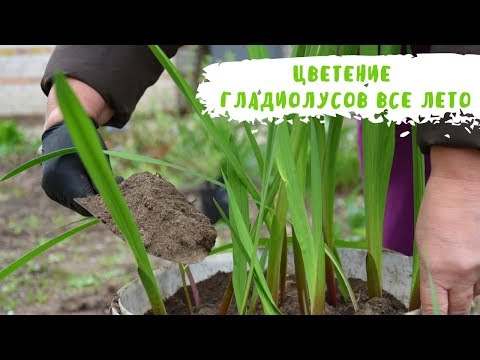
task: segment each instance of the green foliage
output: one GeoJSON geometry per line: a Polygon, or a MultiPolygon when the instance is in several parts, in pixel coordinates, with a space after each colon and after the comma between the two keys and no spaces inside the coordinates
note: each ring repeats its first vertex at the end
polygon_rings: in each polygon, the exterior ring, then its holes
{"type": "MultiPolygon", "coordinates": [[[[336,189],[345,192],[361,182],[356,145],[356,124],[348,121],[342,129],[343,118],[326,118],[326,126],[316,118],[306,125],[292,115],[293,124],[269,125],[253,136],[252,125],[231,123],[221,119],[213,119],[205,113],[188,82],[158,46],[149,47],[192,106],[195,114],[183,119],[172,118],[160,113],[136,122],[129,133],[107,133],[106,139],[123,144],[122,150],[143,153],[139,155],[114,150],[105,152],[113,158],[123,159],[113,166],[125,176],[140,169],[135,167],[124,167],[124,160],[143,162],[142,171],[152,166],[179,186],[205,180],[214,182],[222,167],[226,187],[230,198],[230,217],[224,219],[231,232],[233,242],[214,249],[213,253],[234,250],[233,288],[239,314],[253,313],[259,297],[265,314],[281,314],[278,306],[284,284],[286,245],[294,245],[297,279],[304,301],[305,313],[322,314],[325,308],[325,287],[329,284],[335,286],[335,274],[344,298],[349,296],[356,310],[358,305],[337,256],[336,247],[367,248],[369,253],[367,261],[370,295],[381,295],[381,262],[383,217],[394,143],[394,126],[371,124],[364,120],[365,200],[366,217],[359,201],[360,187],[342,200],[335,199],[336,189]],[[344,218],[351,232],[347,236],[334,217],[335,206],[347,207],[344,218]],[[259,210],[250,212],[250,200],[259,210]],[[264,249],[260,262],[257,255],[260,247],[264,249]],[[158,137],[144,135],[158,132],[158,137]]],[[[136,225],[117,187],[90,123],[63,76],[56,74],[59,100],[68,127],[79,153],[118,226],[124,234],[139,266],[138,271],[156,314],[166,312],[136,225]]],[[[292,56],[307,56],[357,53],[358,45],[295,45],[292,56]]],[[[41,246],[16,262],[17,268],[8,267],[0,272],[5,276],[68,236],[68,232],[53,239],[45,239],[41,246]]],[[[101,278],[93,276],[71,277],[66,285],[70,288],[96,287],[101,278]]],[[[49,158],[76,151],[67,149],[32,161],[16,169],[0,180],[5,180],[49,158]]],[[[248,47],[251,58],[258,59],[268,57],[265,46],[252,45],[248,47]]],[[[373,54],[379,49],[375,46],[361,46],[361,54],[373,54]]],[[[397,46],[382,46],[382,53],[398,51],[397,46]]],[[[86,222],[73,230],[79,230],[94,223],[86,222]]],[[[36,227],[35,221],[30,219],[27,226],[36,227]]]]}
{"type": "MultiPolygon", "coordinates": [[[[414,220],[416,224],[425,188],[425,162],[424,157],[417,144],[417,126],[412,127],[412,139],[413,161],[414,200],[414,220]]],[[[421,306],[420,299],[420,259],[418,249],[415,242],[414,247],[412,270],[412,281],[410,297],[409,310],[412,311],[417,309],[421,306]]]]}
{"type": "Polygon", "coordinates": [[[335,171],[335,175],[337,191],[342,192],[346,192],[358,186],[362,181],[361,176],[358,150],[357,143],[357,121],[345,120],[340,136],[341,140],[339,144],[335,171]]]}
{"type": "MultiPolygon", "coordinates": [[[[150,115],[140,113],[134,115],[127,129],[119,131],[111,131],[101,130],[107,143],[115,144],[111,150],[138,154],[180,166],[191,171],[203,174],[216,179],[220,174],[220,166],[224,158],[223,154],[213,142],[209,141],[208,136],[198,116],[193,113],[180,118],[168,115],[158,109],[150,115]],[[146,134],[159,134],[152,136],[146,134]]],[[[116,158],[110,160],[114,169],[125,178],[142,171],[159,172],[177,187],[191,187],[200,183],[201,179],[193,175],[165,165],[155,166],[144,163],[134,162],[116,158]]]]}
{"type": "Polygon", "coordinates": [[[24,145],[25,138],[24,134],[21,129],[19,129],[16,122],[12,120],[0,120],[0,157],[2,157],[10,154],[16,152],[20,145],[24,145]]]}
{"type": "MultiPolygon", "coordinates": [[[[362,135],[364,163],[364,188],[367,239],[368,243],[367,266],[369,297],[382,297],[382,277],[383,223],[388,187],[395,146],[395,123],[388,121],[380,115],[379,119],[362,119],[362,135]],[[371,122],[379,120],[378,124],[371,122]]],[[[361,45],[360,50],[360,55],[379,55],[378,45],[361,45]]],[[[390,45],[381,46],[381,54],[396,53],[399,49],[392,49],[390,45]]]]}

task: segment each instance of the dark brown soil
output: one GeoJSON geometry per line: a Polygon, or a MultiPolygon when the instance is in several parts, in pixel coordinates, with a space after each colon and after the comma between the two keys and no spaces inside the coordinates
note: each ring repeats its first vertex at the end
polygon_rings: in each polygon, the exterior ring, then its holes
{"type": "MultiPolygon", "coordinates": [[[[357,297],[360,309],[357,315],[399,315],[404,314],[407,310],[404,305],[390,294],[385,292],[382,299],[376,298],[368,300],[367,282],[357,279],[350,279],[351,286],[357,297]]],[[[209,279],[198,283],[197,286],[199,291],[201,304],[194,309],[194,315],[216,315],[230,277],[230,274],[220,272],[209,279]]],[[[298,304],[298,299],[295,278],[292,276],[287,279],[286,295],[284,304],[280,306],[281,312],[286,315],[300,315],[300,310],[298,304]]],[[[183,288],[181,288],[171,297],[165,303],[169,315],[190,315],[183,288]]],[[[326,311],[327,315],[355,315],[355,312],[351,304],[346,304],[342,302],[337,308],[333,308],[327,305],[326,311]]],[[[234,299],[228,310],[228,315],[233,315],[237,314],[234,299]]]]}
{"type": "MultiPolygon", "coordinates": [[[[185,264],[201,262],[209,253],[214,245],[217,234],[209,219],[188,202],[183,194],[178,191],[173,185],[159,175],[143,172],[132,176],[120,184],[120,189],[124,196],[138,226],[148,253],[164,259],[185,264]]],[[[123,236],[114,223],[100,195],[75,200],[105,224],[107,228],[123,239],[123,236]]]]}

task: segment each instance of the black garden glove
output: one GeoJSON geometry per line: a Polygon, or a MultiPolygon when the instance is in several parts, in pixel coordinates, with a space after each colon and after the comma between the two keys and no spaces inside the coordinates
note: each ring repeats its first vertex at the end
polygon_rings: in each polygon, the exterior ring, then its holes
{"type": "MultiPolygon", "coordinates": [[[[221,215],[214,203],[213,199],[215,199],[227,217],[229,216],[229,199],[228,194],[226,189],[217,185],[213,184],[207,181],[201,191],[202,207],[202,212],[209,218],[211,223],[214,224],[222,219],[221,215]]],[[[223,178],[219,176],[216,180],[223,183],[223,178]]]]}
{"type": "MultiPolygon", "coordinates": [[[[64,206],[71,209],[84,216],[91,216],[91,214],[73,200],[76,198],[81,198],[93,195],[97,193],[80,158],[76,153],[72,153],[46,161],[43,165],[43,169],[41,183],[45,192],[51,199],[64,206]]],[[[42,155],[66,148],[74,147],[72,140],[65,124],[62,122],[51,127],[44,132],[42,136],[42,155]]],[[[107,148],[101,136],[97,133],[103,148],[107,148]]],[[[94,121],[95,126],[98,130],[98,126],[94,121]]],[[[107,160],[109,161],[108,155],[107,160]]]]}

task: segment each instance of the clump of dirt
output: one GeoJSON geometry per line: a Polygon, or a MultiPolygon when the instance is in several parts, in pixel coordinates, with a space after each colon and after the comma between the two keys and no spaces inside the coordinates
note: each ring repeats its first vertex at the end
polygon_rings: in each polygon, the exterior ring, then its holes
{"type": "Polygon", "coordinates": [[[368,287],[365,281],[358,279],[349,279],[352,289],[357,296],[360,308],[358,315],[401,315],[408,311],[402,302],[386,291],[383,291],[382,298],[375,298],[369,299],[368,294],[368,287]]]}
{"type": "MultiPolygon", "coordinates": [[[[384,291],[382,299],[377,298],[369,299],[367,283],[359,279],[349,279],[352,288],[357,297],[360,309],[356,314],[353,307],[350,303],[344,303],[342,298],[338,307],[334,308],[327,305],[326,310],[326,315],[401,315],[408,311],[405,306],[397,299],[392,295],[384,291]]],[[[194,315],[216,315],[223,298],[231,274],[219,272],[207,280],[197,283],[201,302],[200,306],[194,308],[194,315]]],[[[294,276],[290,276],[287,281],[286,286],[284,303],[280,307],[282,314],[289,315],[300,315],[297,290],[294,276]]],[[[190,315],[183,288],[181,288],[172,296],[168,298],[165,302],[168,314],[173,315],[190,315]]],[[[227,315],[236,315],[237,311],[234,298],[228,310],[227,315]]],[[[258,305],[257,314],[262,314],[261,305],[258,305]]],[[[191,298],[193,297],[189,286],[191,298]]],[[[152,314],[150,311],[145,314],[152,314]]]]}
{"type": "MultiPolygon", "coordinates": [[[[120,184],[120,189],[123,194],[137,224],[143,239],[146,250],[150,254],[168,260],[181,263],[197,263],[203,260],[214,246],[217,234],[209,219],[192,205],[172,184],[159,175],[143,172],[134,175],[120,184]]],[[[105,224],[107,228],[123,239],[125,239],[115,224],[100,195],[75,200],[105,224]]]]}

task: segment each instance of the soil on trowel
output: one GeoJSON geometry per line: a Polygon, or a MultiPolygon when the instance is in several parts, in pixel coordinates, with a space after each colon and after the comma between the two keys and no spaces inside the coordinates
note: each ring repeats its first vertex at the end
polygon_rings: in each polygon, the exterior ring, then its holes
{"type": "MultiPolygon", "coordinates": [[[[159,175],[143,172],[134,175],[120,184],[120,189],[125,198],[128,205],[139,228],[146,249],[149,254],[171,261],[188,264],[201,262],[207,256],[214,245],[217,234],[208,217],[195,208],[172,184],[159,175]]],[[[93,215],[102,221],[110,231],[125,240],[122,234],[113,221],[100,195],[75,200],[93,215]]]]}
{"type": "MultiPolygon", "coordinates": [[[[408,311],[405,306],[398,300],[390,294],[384,291],[382,299],[376,298],[368,299],[368,292],[367,283],[358,279],[349,279],[350,283],[359,303],[360,309],[356,314],[351,304],[345,304],[341,298],[338,307],[334,308],[328,305],[326,306],[326,315],[400,315],[408,311]]],[[[200,305],[194,308],[194,315],[216,315],[223,298],[230,276],[230,274],[220,272],[206,280],[198,283],[197,287],[199,291],[200,299],[200,305]]],[[[300,311],[298,300],[297,290],[294,276],[290,276],[287,280],[286,286],[285,301],[280,307],[282,314],[289,315],[300,315],[300,311]]],[[[173,315],[190,315],[184,290],[182,287],[172,296],[165,301],[168,314],[173,315]]],[[[233,315],[237,314],[234,298],[228,310],[227,315],[233,315]]],[[[259,305],[255,314],[262,314],[261,306],[259,305]]],[[[189,287],[192,301],[193,301],[193,296],[189,287]]],[[[150,311],[145,314],[152,314],[150,311]]]]}

